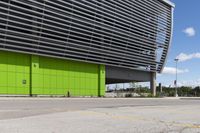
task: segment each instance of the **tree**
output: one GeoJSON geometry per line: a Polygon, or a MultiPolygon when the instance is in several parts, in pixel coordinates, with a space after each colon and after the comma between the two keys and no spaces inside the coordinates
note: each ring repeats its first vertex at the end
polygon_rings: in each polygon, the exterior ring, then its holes
{"type": "Polygon", "coordinates": [[[199,97],[200,97],[200,86],[198,86],[194,88],[193,91],[193,95],[199,97]]]}

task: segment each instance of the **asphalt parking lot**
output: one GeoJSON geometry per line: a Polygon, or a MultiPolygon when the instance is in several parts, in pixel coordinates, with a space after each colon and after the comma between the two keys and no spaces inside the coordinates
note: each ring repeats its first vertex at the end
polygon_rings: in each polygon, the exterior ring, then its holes
{"type": "Polygon", "coordinates": [[[169,133],[167,132],[176,133],[200,133],[200,99],[178,99],[170,98],[172,99],[164,98],[147,99],[131,98],[126,99],[120,98],[119,99],[113,98],[14,98],[0,97],[0,133],[95,133],[133,133],[137,132],[142,133],[146,132],[149,133],[169,133]]]}

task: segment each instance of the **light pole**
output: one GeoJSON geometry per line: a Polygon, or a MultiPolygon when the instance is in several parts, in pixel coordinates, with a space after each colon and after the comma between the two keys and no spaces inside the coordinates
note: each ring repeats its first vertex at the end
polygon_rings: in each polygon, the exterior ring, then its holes
{"type": "Polygon", "coordinates": [[[177,90],[177,66],[179,59],[175,58],[177,59],[174,59],[176,63],[176,74],[175,87],[175,97],[178,97],[177,90]]]}

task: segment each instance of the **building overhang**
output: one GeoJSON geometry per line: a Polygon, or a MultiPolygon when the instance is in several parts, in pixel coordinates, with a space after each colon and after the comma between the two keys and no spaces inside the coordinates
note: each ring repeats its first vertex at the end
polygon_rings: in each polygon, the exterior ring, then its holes
{"type": "Polygon", "coordinates": [[[106,84],[124,83],[135,82],[149,82],[151,79],[151,74],[152,72],[143,71],[130,69],[118,67],[108,66],[105,67],[106,73],[106,84]]]}
{"type": "Polygon", "coordinates": [[[174,8],[175,6],[175,4],[169,0],[160,0],[162,1],[174,8]]]}

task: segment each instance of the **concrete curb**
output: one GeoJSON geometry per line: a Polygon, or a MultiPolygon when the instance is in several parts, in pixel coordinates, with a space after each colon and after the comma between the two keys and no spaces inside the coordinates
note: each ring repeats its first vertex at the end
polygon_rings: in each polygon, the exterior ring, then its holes
{"type": "Polygon", "coordinates": [[[140,97],[136,98],[113,98],[97,97],[69,97],[71,98],[67,97],[32,97],[24,96],[26,97],[15,96],[17,97],[11,96],[0,96],[0,100],[55,100],[53,99],[58,100],[78,100],[82,99],[93,100],[159,100],[157,99],[162,100],[166,100],[164,99],[173,100],[200,100],[200,97],[171,97],[155,98],[138,98],[140,97]]]}
{"type": "Polygon", "coordinates": [[[156,100],[160,99],[158,100],[170,99],[174,100],[177,99],[181,99],[179,98],[167,98],[169,97],[161,98],[104,98],[98,97],[100,98],[94,97],[89,97],[91,98],[85,97],[69,97],[71,98],[67,97],[0,97],[0,100],[55,100],[53,99],[58,100],[78,100],[82,99],[93,100],[135,100],[133,99],[138,100],[156,100]]]}

